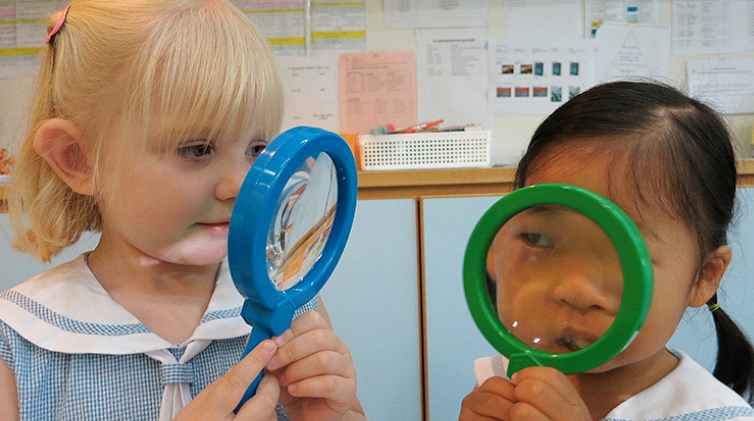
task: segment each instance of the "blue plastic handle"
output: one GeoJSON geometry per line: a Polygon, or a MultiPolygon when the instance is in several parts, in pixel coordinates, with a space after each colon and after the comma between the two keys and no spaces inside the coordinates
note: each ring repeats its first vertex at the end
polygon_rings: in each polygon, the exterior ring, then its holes
{"type": "MultiPolygon", "coordinates": [[[[258,345],[263,341],[272,337],[272,332],[267,330],[262,326],[255,326],[252,331],[243,354],[242,358],[246,356],[258,345]]],[[[235,410],[236,414],[247,400],[254,396],[263,376],[263,372],[260,372],[251,384],[247,389],[240,402],[235,410]]]]}

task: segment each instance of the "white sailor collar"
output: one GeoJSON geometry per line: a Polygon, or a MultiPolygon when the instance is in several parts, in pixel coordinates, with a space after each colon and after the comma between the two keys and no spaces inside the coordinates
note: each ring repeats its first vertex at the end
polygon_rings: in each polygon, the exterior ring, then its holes
{"type": "Polygon", "coordinates": [[[193,342],[233,338],[246,335],[251,331],[240,315],[243,299],[234,286],[227,264],[223,264],[209,305],[199,325],[191,337],[184,344],[172,344],[152,332],[134,316],[112,299],[91,273],[82,254],[76,259],[52,269],[0,294],[0,319],[26,339],[40,347],[51,351],[77,354],[88,353],[119,355],[149,352],[187,345],[193,342]]]}

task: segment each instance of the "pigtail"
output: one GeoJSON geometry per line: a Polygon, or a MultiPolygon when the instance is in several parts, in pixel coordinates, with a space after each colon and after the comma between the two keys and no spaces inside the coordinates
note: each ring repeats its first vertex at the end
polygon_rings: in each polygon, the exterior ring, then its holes
{"type": "Polygon", "coordinates": [[[707,303],[712,314],[717,333],[718,353],[716,364],[713,373],[716,378],[744,397],[750,404],[754,404],[754,348],[742,330],[718,304],[717,293],[707,303]]]}

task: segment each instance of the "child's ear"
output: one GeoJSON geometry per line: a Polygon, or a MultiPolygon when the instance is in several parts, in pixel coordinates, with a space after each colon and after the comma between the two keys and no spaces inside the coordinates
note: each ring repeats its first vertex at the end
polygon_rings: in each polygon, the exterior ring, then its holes
{"type": "Polygon", "coordinates": [[[89,163],[83,145],[83,135],[80,129],[70,121],[59,118],[53,118],[44,122],[36,132],[34,140],[34,149],[50,166],[57,175],[75,192],[84,195],[92,195],[92,169],[89,163]]]}
{"type": "Polygon", "coordinates": [[[720,282],[730,263],[732,258],[732,250],[728,245],[723,245],[709,254],[703,263],[696,276],[691,292],[688,305],[692,307],[698,307],[704,305],[718,289],[720,282]]]}

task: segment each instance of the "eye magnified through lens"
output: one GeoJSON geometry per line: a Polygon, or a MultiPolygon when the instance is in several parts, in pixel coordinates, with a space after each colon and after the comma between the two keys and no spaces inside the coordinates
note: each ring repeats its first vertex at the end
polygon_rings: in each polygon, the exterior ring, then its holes
{"type": "Polygon", "coordinates": [[[490,301],[494,304],[501,322],[516,338],[534,348],[553,353],[567,353],[585,349],[604,335],[614,320],[621,303],[623,288],[622,273],[618,256],[608,237],[600,227],[587,217],[567,207],[547,205],[529,208],[515,215],[501,227],[491,243],[488,254],[488,268],[490,301]]]}
{"type": "Polygon", "coordinates": [[[652,297],[652,269],[648,251],[639,231],[630,219],[619,207],[600,195],[575,186],[559,184],[544,184],[522,188],[500,199],[483,215],[471,235],[464,260],[464,288],[471,313],[482,333],[493,346],[509,359],[508,375],[528,366],[541,365],[554,367],[567,374],[589,371],[606,363],[630,344],[644,322],[652,297]]]}

